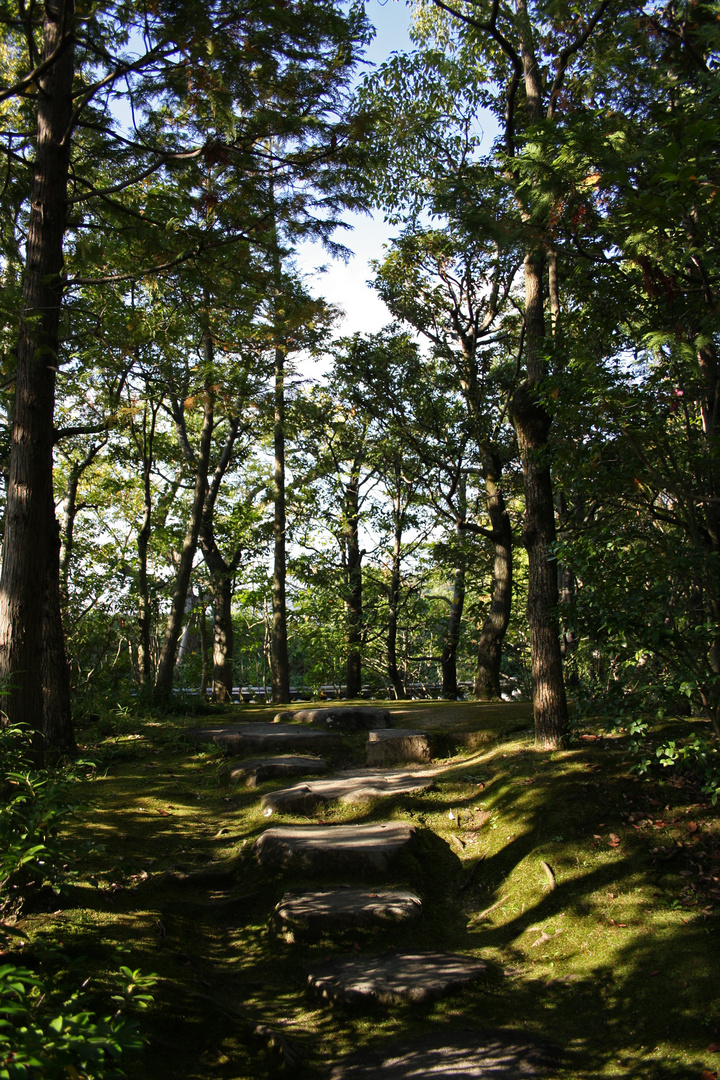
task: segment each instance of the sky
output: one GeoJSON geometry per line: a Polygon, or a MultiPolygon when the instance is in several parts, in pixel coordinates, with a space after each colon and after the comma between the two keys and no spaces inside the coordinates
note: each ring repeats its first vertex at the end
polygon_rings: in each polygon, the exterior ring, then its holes
{"type": "MultiPolygon", "coordinates": [[[[348,212],[343,216],[353,231],[339,230],[334,237],[354,253],[347,264],[331,258],[319,245],[306,244],[297,252],[296,265],[307,277],[307,282],[312,291],[344,310],[346,316],[338,323],[337,332],[344,336],[360,331],[374,333],[392,320],[387,308],[367,282],[371,275],[369,260],[382,257],[384,244],[393,234],[392,228],[384,223],[383,214],[365,215],[348,212]],[[329,267],[323,275],[316,275],[316,268],[322,265],[329,267]]],[[[381,64],[393,51],[404,51],[412,48],[408,33],[412,9],[402,0],[366,0],[366,14],[376,28],[376,35],[366,52],[367,64],[381,64]]]]}

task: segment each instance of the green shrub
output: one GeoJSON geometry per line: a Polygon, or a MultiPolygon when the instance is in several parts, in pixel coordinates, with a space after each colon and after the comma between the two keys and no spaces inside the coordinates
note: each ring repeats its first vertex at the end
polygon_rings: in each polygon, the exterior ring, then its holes
{"type": "MultiPolygon", "coordinates": [[[[123,1053],[140,1048],[144,1043],[135,1023],[126,1014],[131,1007],[145,1008],[152,999],[148,991],[155,979],[123,966],[114,977],[114,990],[105,1009],[115,1010],[99,1016],[94,1008],[90,980],[83,977],[82,960],[70,961],[57,946],[50,946],[34,971],[32,956],[26,956],[24,967],[13,963],[0,964],[0,1080],[69,1080],[107,1080],[125,1075],[117,1063],[123,1053]]],[[[0,916],[19,912],[39,888],[58,881],[61,854],[58,833],[60,823],[71,807],[72,774],[31,768],[27,733],[21,726],[0,726],[0,916]]],[[[24,936],[16,929],[0,922],[0,947],[11,939],[24,936]]]]}

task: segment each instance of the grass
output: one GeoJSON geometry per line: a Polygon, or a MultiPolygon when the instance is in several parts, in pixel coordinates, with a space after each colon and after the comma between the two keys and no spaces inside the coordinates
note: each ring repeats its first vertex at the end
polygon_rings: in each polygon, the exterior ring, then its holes
{"type": "MultiPolygon", "coordinates": [[[[720,821],[692,784],[665,774],[648,781],[632,775],[624,737],[586,730],[570,751],[542,754],[532,748],[529,706],[409,702],[395,705],[396,723],[433,731],[443,769],[432,791],[351,807],[328,807],[311,819],[330,822],[408,821],[423,831],[420,851],[400,864],[393,884],[408,884],[420,892],[426,909],[423,921],[377,935],[357,932],[342,940],[289,945],[268,933],[268,916],[285,891],[305,882],[260,872],[251,853],[252,842],[268,824],[259,811],[260,796],[278,783],[251,790],[227,786],[228,763],[216,750],[192,745],[185,734],[199,719],[118,716],[82,733],[99,766],[87,774],[85,806],[70,823],[67,839],[78,860],[67,868],[71,885],[53,913],[27,914],[17,926],[29,935],[29,955],[48,939],[61,940],[70,963],[82,956],[102,1000],[107,974],[121,964],[158,974],[154,1006],[141,1018],[149,1046],[130,1071],[135,1080],[262,1080],[296,1068],[309,1080],[327,1077],[330,1064],[345,1053],[398,1036],[419,1034],[449,1024],[512,1028],[547,1039],[565,1052],[558,1078],[614,1077],[671,1080],[715,1073],[720,1053],[706,1049],[720,1040],[717,960],[720,905],[720,821]],[[427,1006],[365,1012],[329,1007],[306,995],[304,966],[339,952],[407,947],[450,949],[489,960],[489,977],[474,988],[427,1006]],[[200,871],[210,866],[228,870],[224,878],[197,881],[163,871],[200,871]]],[[[273,709],[235,707],[200,723],[271,719],[273,709]]],[[[361,763],[364,737],[351,737],[335,764],[361,763]]]]}

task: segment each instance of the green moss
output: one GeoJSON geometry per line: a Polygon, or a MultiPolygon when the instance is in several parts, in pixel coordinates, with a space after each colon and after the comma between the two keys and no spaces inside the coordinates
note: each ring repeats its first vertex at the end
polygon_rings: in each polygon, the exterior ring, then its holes
{"type": "MultiPolygon", "coordinates": [[[[449,748],[433,791],[348,807],[328,807],[311,819],[331,822],[408,821],[420,829],[418,848],[398,864],[391,884],[408,884],[420,891],[426,908],[422,922],[373,934],[358,931],[343,938],[290,945],[268,933],[268,917],[285,890],[305,884],[300,878],[262,873],[251,855],[251,843],[268,824],[259,810],[260,795],[278,783],[251,790],[227,786],[227,760],[213,748],[199,749],[182,736],[198,718],[122,717],[122,731],[91,736],[101,767],[86,784],[86,809],[71,823],[69,839],[79,854],[63,910],[23,920],[34,949],[47,936],[62,940],[69,956],[83,955],[96,978],[124,963],[160,975],[155,1003],[143,1021],[151,1044],[133,1074],[139,1080],[261,1079],[279,1075],[285,1055],[256,1033],[257,1023],[268,1025],[305,1052],[304,1077],[326,1077],[329,1063],[342,1054],[396,1035],[410,1035],[452,1022],[517,1028],[540,1035],[566,1050],[563,1078],[629,1077],[679,1080],[714,1065],[705,1048],[720,1036],[720,1014],[715,1010],[720,838],[717,810],[700,803],[696,788],[682,782],[640,781],[628,772],[623,738],[603,738],[551,756],[533,750],[527,705],[409,702],[392,704],[397,723],[444,734],[449,748]],[[370,1014],[324,1006],[306,994],[305,964],[356,948],[381,951],[389,947],[449,948],[488,959],[490,974],[477,987],[424,1008],[399,1007],[370,1014]],[[226,880],[179,885],[159,876],[168,869],[195,871],[212,865],[229,869],[226,880]]],[[[362,761],[363,737],[347,739],[337,765],[362,761]]],[[[222,722],[269,718],[274,709],[234,709],[222,722]]]]}

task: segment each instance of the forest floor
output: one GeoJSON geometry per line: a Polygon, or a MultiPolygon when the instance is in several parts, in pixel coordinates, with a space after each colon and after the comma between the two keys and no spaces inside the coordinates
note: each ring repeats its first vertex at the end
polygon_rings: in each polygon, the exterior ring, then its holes
{"type": "MultiPolygon", "coordinates": [[[[48,938],[61,941],[70,963],[81,956],[102,997],[103,979],[122,964],[157,976],[153,1004],[140,1020],[149,1045],[139,1058],[122,1066],[137,1080],[257,1080],[285,1075],[324,1080],[342,1055],[386,1041],[456,1026],[511,1029],[547,1040],[563,1052],[554,1076],[576,1080],[609,1077],[667,1080],[714,1077],[720,1068],[720,1007],[717,960],[720,953],[720,813],[703,801],[696,784],[664,772],[649,779],[634,775],[625,734],[586,727],[567,751],[550,754],[534,751],[528,704],[392,703],[394,724],[435,733],[440,770],[433,790],[350,806],[327,806],[310,820],[331,823],[405,822],[418,828],[424,841],[384,884],[410,886],[423,898],[423,920],[377,933],[356,929],[344,938],[289,945],[269,931],[269,916],[285,891],[303,882],[260,869],[250,849],[266,827],[307,820],[261,816],[260,796],[285,782],[269,782],[254,790],[228,784],[231,761],[213,745],[197,746],[186,737],[192,727],[272,719],[273,707],[241,706],[200,717],[147,717],[118,713],[81,732],[84,757],[95,762],[82,786],[82,803],[68,825],[72,883],[53,912],[26,915],[18,922],[31,951],[48,938]],[[340,953],[405,947],[449,950],[488,961],[488,975],[471,987],[431,1003],[364,1010],[329,1005],[307,993],[305,966],[340,953]],[[219,876],[183,876],[212,868],[219,876]]],[[[365,734],[347,736],[330,761],[331,769],[364,764],[365,734]]],[[[684,732],[702,721],[682,721],[684,732]]]]}

